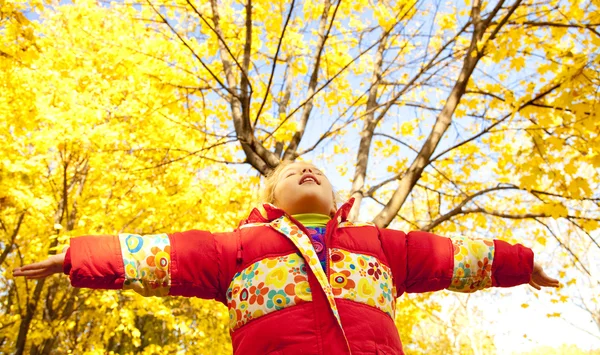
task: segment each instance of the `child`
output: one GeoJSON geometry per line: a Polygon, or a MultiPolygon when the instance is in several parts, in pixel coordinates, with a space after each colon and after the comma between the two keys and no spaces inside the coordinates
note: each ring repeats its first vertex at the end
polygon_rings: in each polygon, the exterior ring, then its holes
{"type": "Polygon", "coordinates": [[[281,164],[266,181],[265,196],[264,215],[256,209],[231,233],[213,233],[195,230],[179,233],[142,236],[130,234],[115,236],[89,236],[72,239],[68,252],[14,270],[14,275],[37,279],[62,271],[69,275],[73,286],[103,289],[131,289],[145,296],[179,295],[215,299],[228,306],[234,354],[402,354],[402,347],[394,321],[395,299],[405,292],[425,292],[446,289],[462,292],[471,292],[491,286],[509,287],[527,283],[538,289],[543,286],[558,287],[558,281],[548,277],[533,260],[533,251],[518,244],[514,246],[499,240],[450,239],[424,232],[404,232],[379,228],[371,224],[352,223],[346,220],[353,201],[349,201],[337,210],[332,186],[323,173],[309,163],[281,164]]]}

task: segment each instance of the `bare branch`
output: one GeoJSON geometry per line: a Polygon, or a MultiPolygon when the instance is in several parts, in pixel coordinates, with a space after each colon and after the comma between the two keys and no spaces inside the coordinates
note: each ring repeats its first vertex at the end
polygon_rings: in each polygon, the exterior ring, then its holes
{"type": "MultiPolygon", "coordinates": [[[[261,143],[257,141],[253,131],[252,123],[249,116],[249,96],[245,97],[240,97],[232,94],[229,99],[234,125],[238,139],[246,156],[246,160],[258,171],[264,175],[268,174],[271,170],[279,164],[279,159],[276,155],[265,148],[261,143]]],[[[232,88],[236,86],[235,76],[233,72],[231,64],[227,58],[227,50],[224,45],[223,41],[219,41],[222,63],[228,83],[232,88]]],[[[220,26],[220,21],[218,5],[216,0],[211,0],[211,5],[213,17],[214,31],[223,38],[220,26]]],[[[248,11],[252,12],[246,6],[246,25],[249,23],[248,11]]],[[[248,50],[248,42],[244,50],[248,50]]]]}
{"type": "Polygon", "coordinates": [[[463,200],[453,209],[447,213],[438,217],[427,225],[421,230],[426,231],[431,231],[439,225],[449,220],[456,215],[465,214],[466,210],[463,209],[466,204],[472,201],[476,198],[490,192],[504,190],[521,190],[517,187],[505,186],[496,186],[496,187],[485,189],[468,196],[463,200]]]}
{"type": "Polygon", "coordinates": [[[339,7],[343,0],[338,0],[333,12],[331,20],[328,27],[326,28],[331,5],[330,0],[325,0],[324,10],[322,14],[318,32],[319,36],[319,42],[317,46],[317,50],[315,56],[313,70],[309,82],[307,94],[310,98],[310,100],[306,102],[300,120],[299,127],[292,137],[283,155],[283,160],[291,160],[291,157],[295,154],[299,144],[304,134],[313,106],[314,93],[318,82],[318,76],[321,65],[321,60],[323,51],[328,38],[329,38],[339,7]]]}
{"type": "Polygon", "coordinates": [[[385,49],[385,40],[389,32],[384,34],[380,40],[380,46],[377,52],[371,85],[370,95],[367,101],[366,111],[369,113],[365,122],[361,135],[361,139],[357,155],[357,161],[355,173],[351,190],[351,196],[355,199],[355,203],[349,215],[349,220],[357,220],[360,207],[360,203],[364,194],[363,189],[365,182],[370,147],[374,131],[378,124],[385,116],[396,100],[410,89],[424,73],[428,71],[434,64],[443,51],[465,30],[467,25],[464,26],[454,38],[447,42],[430,60],[427,65],[421,67],[420,69],[404,87],[389,100],[385,104],[378,117],[374,118],[375,110],[379,107],[377,104],[377,90],[378,86],[381,81],[381,63],[385,49]]]}
{"type": "MultiPolygon", "coordinates": [[[[133,171],[140,171],[153,169],[165,166],[185,159],[192,156],[195,156],[212,161],[229,164],[235,164],[236,162],[218,160],[204,155],[199,155],[199,153],[215,148],[219,146],[229,144],[237,141],[237,138],[232,140],[220,140],[216,143],[209,146],[192,152],[188,152],[183,156],[160,163],[152,166],[136,169],[133,171]]],[[[138,149],[139,151],[150,150],[157,150],[152,148],[148,149],[142,149],[138,149]]],[[[167,149],[166,151],[167,155],[169,151],[174,149],[167,149]]],[[[242,163],[241,161],[236,163],[242,163]]]]}
{"type": "Polygon", "coordinates": [[[410,192],[420,177],[430,158],[445,132],[451,124],[454,112],[465,92],[468,81],[472,74],[483,53],[477,50],[477,45],[486,30],[479,16],[480,6],[480,2],[475,0],[472,10],[472,16],[474,28],[470,45],[464,60],[463,66],[452,90],[447,99],[441,112],[438,116],[435,124],[419,153],[404,176],[403,176],[397,189],[386,205],[374,219],[374,223],[381,227],[387,226],[393,219],[404,203],[410,192]]]}
{"type": "Polygon", "coordinates": [[[154,11],[169,28],[192,54],[205,70],[207,70],[213,79],[224,89],[231,95],[236,96],[236,93],[234,92],[221,81],[204,62],[190,46],[185,40],[172,26],[168,21],[152,4],[150,0],[146,0],[147,2],[154,11]]]}
{"type": "Polygon", "coordinates": [[[265,92],[265,95],[263,99],[260,107],[256,115],[253,126],[256,126],[258,120],[268,97],[273,78],[277,63],[279,53],[285,34],[287,28],[293,11],[294,10],[295,0],[292,0],[288,14],[280,35],[275,55],[273,59],[273,63],[271,69],[271,71],[268,82],[265,92]]]}
{"type": "Polygon", "coordinates": [[[561,246],[561,247],[569,252],[569,253],[575,260],[579,265],[588,275],[588,276],[592,276],[590,272],[581,261],[573,251],[565,244],[562,241],[554,232],[548,225],[543,222],[538,218],[534,217],[533,219],[545,227],[548,231],[561,246]]]}
{"type": "Polygon", "coordinates": [[[220,30],[217,30],[217,26],[213,27],[195,6],[188,0],[186,0],[187,3],[201,20],[202,20],[217,37],[220,43],[234,61],[239,69],[243,77],[247,80],[249,85],[250,82],[247,75],[248,73],[247,66],[242,67],[238,61],[236,57],[231,51],[230,47],[226,43],[220,30]]]}
{"type": "MultiPolygon", "coordinates": [[[[365,49],[353,58],[345,65],[341,68],[339,72],[334,75],[330,78],[323,84],[311,95],[307,98],[297,107],[288,114],[284,120],[282,120],[269,136],[272,135],[286,123],[294,114],[308,103],[315,96],[332,82],[356,61],[380,43],[380,40],[378,39],[365,49]]],[[[404,17],[400,17],[396,22],[384,35],[388,34],[394,27],[404,19],[404,17]]]]}
{"type": "Polygon", "coordinates": [[[243,61],[241,84],[241,97],[244,120],[248,120],[248,125],[250,125],[250,107],[252,92],[251,84],[247,74],[249,70],[252,45],[252,0],[246,0],[247,2],[245,8],[246,12],[245,29],[245,37],[243,61]]]}
{"type": "MultiPolygon", "coordinates": [[[[515,113],[511,112],[495,122],[477,134],[441,152],[434,157],[430,159],[429,164],[449,152],[462,146],[479,138],[485,134],[489,132],[495,127],[509,118],[515,113]]],[[[538,94],[533,98],[522,104],[515,112],[519,112],[533,103],[549,94],[559,87],[563,83],[556,83],[545,90],[538,94]]]]}
{"type": "Polygon", "coordinates": [[[17,224],[14,229],[9,239],[10,240],[6,242],[5,247],[1,255],[0,256],[0,265],[4,263],[4,261],[12,250],[14,246],[14,242],[18,234],[24,218],[26,214],[26,211],[23,211],[20,215],[18,219],[17,224]]]}
{"type": "Polygon", "coordinates": [[[418,150],[407,143],[402,141],[399,139],[390,135],[383,133],[374,133],[373,136],[380,136],[385,137],[394,141],[408,148],[413,151],[413,152],[418,153],[418,150]]]}
{"type": "Polygon", "coordinates": [[[335,135],[350,124],[357,121],[363,117],[362,115],[360,116],[354,115],[353,118],[348,120],[336,129],[333,128],[337,122],[349,112],[351,108],[357,108],[356,104],[363,98],[366,92],[362,94],[339,115],[324,132],[313,146],[306,149],[297,154],[293,157],[294,161],[298,156],[301,156],[317,148],[320,143],[328,137],[335,135]]]}
{"type": "Polygon", "coordinates": [[[364,187],[369,156],[369,152],[374,130],[378,122],[374,117],[377,104],[377,98],[378,84],[381,79],[382,64],[384,52],[386,47],[387,33],[380,39],[380,44],[377,51],[374,62],[373,73],[371,79],[371,85],[366,105],[366,110],[368,113],[365,118],[364,128],[361,132],[361,138],[358,150],[354,177],[351,189],[351,197],[356,199],[348,217],[349,221],[355,221],[358,217],[359,211],[363,196],[362,189],[364,187]]]}
{"type": "Polygon", "coordinates": [[[569,222],[575,226],[587,236],[591,241],[594,244],[600,249],[600,245],[589,232],[584,229],[584,228],[571,218],[566,218],[569,222]]]}
{"type": "MultiPolygon", "coordinates": [[[[502,29],[509,19],[520,5],[523,0],[516,0],[513,4],[502,19],[496,26],[493,31],[487,39],[483,48],[482,51],[485,51],[487,45],[491,43],[495,38],[501,29],[502,29]]],[[[491,23],[492,23],[493,19],[499,10],[504,1],[500,1],[494,10],[488,17],[485,21],[485,25],[484,28],[488,28],[491,23]]]]}
{"type": "Polygon", "coordinates": [[[510,22],[510,24],[520,26],[525,25],[529,27],[548,27],[571,28],[579,28],[588,30],[600,38],[600,33],[597,28],[599,28],[600,24],[586,24],[566,23],[562,23],[546,21],[524,21],[522,22],[510,22]]]}

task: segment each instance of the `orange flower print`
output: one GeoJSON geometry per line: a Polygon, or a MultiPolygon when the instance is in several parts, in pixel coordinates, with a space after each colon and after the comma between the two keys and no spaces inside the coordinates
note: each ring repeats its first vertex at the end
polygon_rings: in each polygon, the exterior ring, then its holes
{"type": "Polygon", "coordinates": [[[453,242],[453,251],[454,255],[456,255],[460,254],[461,249],[460,248],[460,247],[456,241],[454,244],[453,242]]]}
{"type": "Polygon", "coordinates": [[[478,267],[479,269],[477,273],[477,276],[481,278],[487,277],[491,272],[491,263],[490,263],[488,258],[486,256],[483,260],[479,260],[478,263],[478,267]]]}
{"type": "Polygon", "coordinates": [[[166,245],[163,250],[155,246],[151,248],[152,255],[147,257],[146,260],[147,265],[151,267],[155,267],[155,274],[158,279],[164,278],[167,274],[170,262],[170,246],[166,245]]]}
{"type": "Polygon", "coordinates": [[[349,290],[354,289],[356,285],[354,280],[350,279],[350,275],[351,275],[350,271],[346,270],[339,271],[341,272],[331,274],[330,279],[330,283],[332,287],[332,290],[335,296],[341,295],[343,289],[349,290]]]}
{"type": "Polygon", "coordinates": [[[293,297],[294,304],[298,304],[304,301],[308,301],[312,300],[311,292],[307,277],[303,275],[299,275],[294,277],[294,282],[286,285],[284,289],[285,293],[290,297],[293,297]]]}
{"type": "Polygon", "coordinates": [[[383,293],[377,297],[377,304],[381,307],[385,306],[387,303],[386,299],[383,293]]]}
{"type": "Polygon", "coordinates": [[[255,286],[251,286],[249,290],[250,295],[249,302],[250,304],[254,304],[263,305],[265,300],[265,295],[269,292],[269,288],[265,286],[265,282],[261,282],[255,286]]]}
{"type": "Polygon", "coordinates": [[[292,224],[291,229],[289,235],[293,237],[300,237],[304,234],[303,233],[297,226],[293,225],[292,224]]]}

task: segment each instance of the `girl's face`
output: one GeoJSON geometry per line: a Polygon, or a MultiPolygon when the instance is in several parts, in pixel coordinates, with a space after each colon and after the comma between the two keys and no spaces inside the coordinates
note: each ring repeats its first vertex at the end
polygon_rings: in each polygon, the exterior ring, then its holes
{"type": "Polygon", "coordinates": [[[291,215],[305,213],[316,213],[333,216],[336,210],[334,202],[332,186],[324,174],[312,164],[299,162],[290,164],[283,169],[275,186],[274,191],[274,204],[291,215]]]}

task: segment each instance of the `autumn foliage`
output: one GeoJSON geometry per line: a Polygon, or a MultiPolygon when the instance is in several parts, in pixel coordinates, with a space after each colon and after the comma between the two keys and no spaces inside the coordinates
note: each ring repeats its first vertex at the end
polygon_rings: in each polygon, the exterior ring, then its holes
{"type": "MultiPolygon", "coordinates": [[[[261,178],[284,160],[310,159],[340,183],[340,195],[357,199],[352,219],[371,219],[381,227],[427,230],[443,235],[478,235],[527,244],[536,250],[536,259],[551,266],[566,287],[551,294],[557,304],[578,299],[599,326],[598,275],[593,262],[598,256],[600,160],[600,13],[598,0],[517,0],[434,2],[414,0],[396,1],[192,1],[99,2],[0,1],[0,273],[0,352],[23,354],[167,353],[230,354],[226,307],[210,301],[182,298],[147,298],[128,292],[82,290],[70,287],[66,276],[37,281],[14,280],[10,270],[64,249],[70,237],[89,234],[112,234],[127,231],[143,234],[191,229],[230,230],[256,205],[261,178]]],[[[475,330],[471,338],[459,337],[448,321],[434,319],[441,306],[427,294],[401,299],[396,320],[408,353],[490,353],[496,348],[490,334],[475,330]]],[[[464,306],[456,308],[454,322],[478,327],[464,306]]]]}

